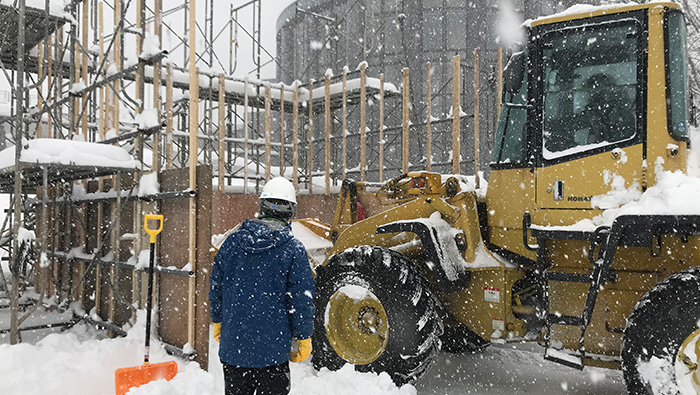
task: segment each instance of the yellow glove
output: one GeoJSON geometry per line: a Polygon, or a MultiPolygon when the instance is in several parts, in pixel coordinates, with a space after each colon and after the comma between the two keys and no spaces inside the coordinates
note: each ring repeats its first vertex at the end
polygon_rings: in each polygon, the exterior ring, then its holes
{"type": "Polygon", "coordinates": [[[293,349],[290,353],[290,362],[300,362],[308,359],[311,353],[312,349],[311,338],[307,338],[309,339],[297,340],[295,339],[298,345],[298,351],[293,349]]]}
{"type": "Polygon", "coordinates": [[[220,342],[221,330],[221,324],[220,322],[218,323],[213,323],[214,331],[213,330],[213,335],[214,339],[218,342],[220,342]]]}

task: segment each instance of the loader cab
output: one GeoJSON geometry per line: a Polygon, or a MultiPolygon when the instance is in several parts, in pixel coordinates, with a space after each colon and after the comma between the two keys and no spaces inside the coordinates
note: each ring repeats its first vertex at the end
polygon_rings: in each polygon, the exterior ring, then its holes
{"type": "Polygon", "coordinates": [[[525,255],[529,253],[514,244],[523,242],[515,233],[521,232],[524,212],[531,212],[535,224],[564,226],[597,216],[602,209],[614,208],[622,202],[618,199],[604,197],[625,192],[634,197],[656,182],[657,163],[665,170],[685,170],[689,112],[687,64],[684,17],[678,5],[672,2],[613,7],[592,7],[582,14],[565,13],[533,21],[524,27],[527,31],[528,41],[512,55],[504,72],[504,93],[487,195],[492,243],[525,255]],[[512,191],[522,192],[514,197],[512,191]]]}

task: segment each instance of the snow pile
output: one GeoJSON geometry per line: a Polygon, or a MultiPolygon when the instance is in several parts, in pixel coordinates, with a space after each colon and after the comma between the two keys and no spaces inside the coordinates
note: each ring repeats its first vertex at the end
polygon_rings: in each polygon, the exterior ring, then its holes
{"type": "MultiPolygon", "coordinates": [[[[15,395],[71,394],[76,395],[115,394],[114,371],[119,368],[141,365],[143,361],[145,326],[140,321],[129,333],[126,338],[108,339],[85,324],[78,324],[65,333],[49,335],[34,345],[24,343],[12,346],[5,344],[0,345],[0,371],[13,373],[3,375],[2,394],[15,395]]],[[[153,341],[151,348],[151,360],[155,363],[173,359],[163,349],[158,341],[153,341]]],[[[145,313],[140,311],[141,318],[145,318],[145,313]]]]}
{"type": "Polygon", "coordinates": [[[158,115],[158,109],[153,108],[151,109],[147,109],[136,115],[134,122],[138,127],[139,130],[146,130],[160,126],[160,121],[158,115]]]}
{"type": "Polygon", "coordinates": [[[692,177],[679,171],[673,172],[665,171],[658,174],[656,185],[649,188],[635,200],[628,202],[624,201],[635,194],[627,189],[614,191],[606,195],[609,204],[613,204],[617,198],[621,204],[619,208],[609,209],[593,219],[594,225],[610,225],[618,216],[632,214],[681,215],[700,215],[700,207],[697,203],[700,199],[700,178],[692,177]]]}
{"type": "Polygon", "coordinates": [[[141,176],[139,183],[138,196],[144,196],[156,194],[160,193],[160,186],[158,180],[158,174],[154,172],[153,173],[145,174],[141,176]]]}
{"type": "Polygon", "coordinates": [[[594,196],[591,200],[591,207],[605,210],[601,214],[591,219],[582,220],[571,226],[562,226],[546,227],[546,229],[553,229],[587,231],[593,231],[599,226],[611,226],[615,219],[622,215],[700,215],[700,207],[697,203],[700,199],[700,148],[700,130],[693,128],[690,133],[691,145],[694,149],[688,151],[687,172],[663,170],[664,159],[660,157],[656,158],[655,165],[656,183],[642,193],[640,186],[636,180],[626,189],[624,177],[605,171],[603,175],[604,182],[610,186],[610,191],[602,195],[594,196]]]}
{"type": "MultiPolygon", "coordinates": [[[[108,339],[102,332],[92,329],[89,325],[80,323],[64,333],[51,334],[34,344],[23,343],[16,345],[0,344],[0,371],[4,372],[1,391],[3,395],[42,395],[47,394],[100,395],[115,394],[114,373],[116,369],[141,365],[143,361],[145,329],[145,311],[139,310],[137,314],[137,322],[124,338],[108,339]]],[[[355,372],[351,364],[335,372],[324,369],[317,371],[307,361],[290,365],[292,380],[291,395],[354,395],[360,393],[367,395],[416,395],[415,387],[408,385],[397,388],[386,373],[379,374],[355,372]]],[[[151,363],[157,363],[175,360],[178,365],[178,375],[169,382],[159,380],[131,390],[129,395],[219,395],[223,393],[223,372],[217,357],[219,344],[210,338],[210,368],[208,372],[204,370],[195,362],[185,361],[167,354],[156,336],[152,336],[150,354],[151,363]]]]}
{"type": "MultiPolygon", "coordinates": [[[[56,164],[103,167],[113,167],[129,169],[135,169],[140,167],[138,161],[134,160],[128,152],[121,148],[116,146],[80,141],[53,139],[34,139],[25,142],[20,155],[20,161],[26,163],[56,164]]],[[[15,165],[15,147],[13,146],[0,152],[0,169],[15,165]]]]}
{"type": "Polygon", "coordinates": [[[480,170],[479,175],[479,189],[476,188],[475,176],[469,176],[458,174],[445,174],[441,175],[441,183],[445,183],[449,178],[454,178],[458,180],[460,188],[459,193],[468,192],[476,192],[478,198],[483,200],[486,196],[486,194],[488,187],[488,181],[484,178],[484,174],[480,170]]]}
{"type": "Polygon", "coordinates": [[[680,393],[676,384],[672,378],[675,377],[675,370],[670,355],[663,359],[653,356],[646,362],[638,361],[638,369],[641,379],[648,383],[654,393],[665,394],[673,394],[680,393]]]}

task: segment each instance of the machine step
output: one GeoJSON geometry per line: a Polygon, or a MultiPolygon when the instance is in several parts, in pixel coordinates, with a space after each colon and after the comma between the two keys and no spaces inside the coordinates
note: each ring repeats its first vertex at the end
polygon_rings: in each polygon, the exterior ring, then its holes
{"type": "Polygon", "coordinates": [[[583,358],[584,360],[583,354],[579,356],[574,355],[558,350],[549,348],[545,350],[544,359],[550,361],[564,365],[573,368],[580,370],[583,370],[584,366],[583,358]]]}

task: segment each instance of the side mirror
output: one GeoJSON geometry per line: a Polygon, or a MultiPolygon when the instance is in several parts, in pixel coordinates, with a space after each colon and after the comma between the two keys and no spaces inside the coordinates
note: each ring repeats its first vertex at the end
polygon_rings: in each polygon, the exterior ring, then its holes
{"type": "Polygon", "coordinates": [[[512,54],[504,69],[504,93],[515,94],[520,90],[524,77],[526,67],[527,53],[524,51],[520,51],[512,54]]]}

